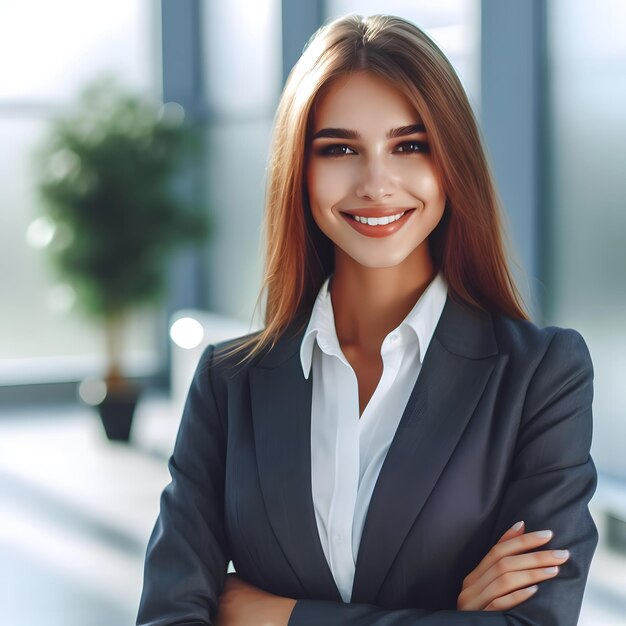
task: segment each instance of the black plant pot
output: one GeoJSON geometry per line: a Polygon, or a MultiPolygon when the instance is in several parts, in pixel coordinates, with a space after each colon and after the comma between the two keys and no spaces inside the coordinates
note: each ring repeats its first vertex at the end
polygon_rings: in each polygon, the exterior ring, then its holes
{"type": "Polygon", "coordinates": [[[131,428],[135,410],[141,391],[139,387],[130,384],[121,389],[116,389],[108,388],[105,397],[97,406],[100,416],[107,438],[112,441],[121,441],[128,442],[130,437],[131,428]]]}

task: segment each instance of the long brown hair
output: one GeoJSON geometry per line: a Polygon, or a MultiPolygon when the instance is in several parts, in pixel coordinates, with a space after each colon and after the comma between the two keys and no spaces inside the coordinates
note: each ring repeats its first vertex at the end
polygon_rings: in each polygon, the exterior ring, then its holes
{"type": "Polygon", "coordinates": [[[265,254],[264,281],[256,305],[263,294],[267,296],[263,330],[246,337],[232,346],[235,351],[252,348],[243,360],[250,358],[271,343],[272,347],[291,323],[300,331],[306,324],[321,285],[334,267],[333,244],[314,223],[308,204],[305,176],[312,113],[324,87],[337,77],[359,71],[366,71],[383,78],[404,94],[421,116],[429,136],[430,151],[447,199],[443,218],[429,237],[429,247],[433,262],[446,279],[451,297],[485,311],[528,320],[521,297],[507,266],[503,217],[475,118],[463,88],[452,66],[434,42],[414,24],[394,16],[376,15],[367,17],[348,15],[329,22],[315,33],[288,77],[275,117],[270,160],[268,165],[264,225],[265,254]]]}

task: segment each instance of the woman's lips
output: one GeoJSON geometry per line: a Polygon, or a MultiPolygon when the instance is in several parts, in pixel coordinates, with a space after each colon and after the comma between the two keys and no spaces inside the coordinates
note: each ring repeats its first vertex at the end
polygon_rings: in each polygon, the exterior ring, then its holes
{"type": "Polygon", "coordinates": [[[377,238],[389,236],[401,228],[406,222],[415,209],[407,209],[401,218],[386,225],[370,225],[359,222],[348,214],[342,213],[343,218],[358,232],[366,236],[377,238]]]}

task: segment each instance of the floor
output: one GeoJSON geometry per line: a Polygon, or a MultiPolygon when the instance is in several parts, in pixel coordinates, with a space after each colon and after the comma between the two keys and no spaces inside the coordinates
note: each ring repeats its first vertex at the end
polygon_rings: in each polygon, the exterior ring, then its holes
{"type": "MultiPolygon", "coordinates": [[[[177,429],[177,413],[164,398],[148,397],[139,405],[132,435],[134,445],[110,444],[104,437],[98,418],[87,409],[78,406],[50,409],[45,412],[21,409],[0,411],[0,603],[3,624],[14,626],[133,626],[141,589],[145,547],[158,511],[159,494],[169,480],[166,463],[177,429]]],[[[626,556],[610,552],[603,543],[603,516],[594,508],[593,513],[601,535],[601,542],[593,562],[579,623],[583,626],[626,626],[626,556]]]]}

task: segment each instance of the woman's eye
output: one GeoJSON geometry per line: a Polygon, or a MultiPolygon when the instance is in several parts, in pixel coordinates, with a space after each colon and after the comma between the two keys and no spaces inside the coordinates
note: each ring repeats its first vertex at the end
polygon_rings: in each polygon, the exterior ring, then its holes
{"type": "Polygon", "coordinates": [[[334,144],[322,148],[319,152],[320,155],[327,156],[335,156],[340,157],[349,154],[347,151],[355,152],[348,146],[341,144],[334,144]]]}
{"type": "Polygon", "coordinates": [[[416,141],[412,141],[408,142],[401,143],[396,149],[401,152],[414,153],[425,153],[429,152],[429,148],[428,143],[424,142],[416,141]]]}

